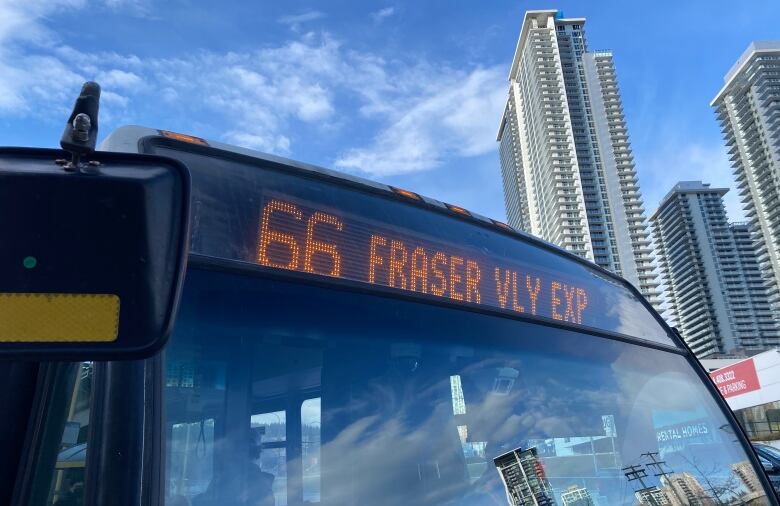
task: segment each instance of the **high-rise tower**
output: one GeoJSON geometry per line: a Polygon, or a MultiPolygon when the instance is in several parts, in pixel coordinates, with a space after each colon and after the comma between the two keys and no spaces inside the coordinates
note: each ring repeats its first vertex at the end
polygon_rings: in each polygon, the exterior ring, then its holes
{"type": "Polygon", "coordinates": [[[657,303],[657,282],[646,219],[630,146],[611,51],[587,51],[582,18],[566,18],[557,10],[527,11],[509,75],[510,86],[509,95],[498,133],[506,210],[509,223],[578,254],[629,279],[652,303],[657,303]]]}
{"type": "Polygon", "coordinates": [[[744,210],[750,224],[764,280],[770,293],[770,298],[776,312],[780,312],[780,41],[752,43],[725,76],[725,84],[711,103],[715,109],[722,128],[744,210]]]}
{"type": "Polygon", "coordinates": [[[666,288],[672,324],[676,326],[697,357],[744,352],[752,354],[780,345],[780,334],[767,299],[767,292],[760,275],[756,255],[745,224],[729,224],[722,198],[728,190],[724,188],[713,188],[699,181],[685,181],[677,184],[664,198],[651,219],[662,274],[666,288]]]}

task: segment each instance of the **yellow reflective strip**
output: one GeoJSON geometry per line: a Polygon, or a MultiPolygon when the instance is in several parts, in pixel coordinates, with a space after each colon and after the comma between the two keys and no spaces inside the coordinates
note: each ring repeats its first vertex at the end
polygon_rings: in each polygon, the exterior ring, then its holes
{"type": "Polygon", "coordinates": [[[0,293],[0,342],[108,342],[116,340],[118,332],[120,301],[118,296],[110,294],[15,293],[0,293]]]}

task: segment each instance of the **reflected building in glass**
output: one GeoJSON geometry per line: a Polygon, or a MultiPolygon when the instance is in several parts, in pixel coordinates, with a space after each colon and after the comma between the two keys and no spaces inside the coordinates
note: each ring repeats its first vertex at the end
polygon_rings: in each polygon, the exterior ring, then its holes
{"type": "Polygon", "coordinates": [[[552,488],[545,474],[544,468],[535,448],[529,448],[525,450],[517,449],[494,458],[494,463],[503,482],[509,503],[513,506],[556,506],[552,488]]]}
{"type": "Polygon", "coordinates": [[[672,503],[664,492],[657,487],[646,487],[635,492],[636,499],[641,506],[670,506],[672,503]]]}
{"type": "Polygon", "coordinates": [[[622,466],[617,439],[617,432],[613,415],[602,415],[601,420],[604,434],[585,436],[576,436],[539,439],[528,439],[525,446],[535,448],[539,457],[544,459],[546,477],[556,492],[560,494],[560,502],[573,501],[587,491],[589,502],[577,502],[577,506],[608,504],[617,498],[611,496],[611,492],[622,486],[623,476],[620,470],[622,466]],[[574,490],[580,490],[580,492],[565,495],[574,490]]]}
{"type": "Polygon", "coordinates": [[[572,485],[565,490],[561,495],[561,500],[564,506],[595,506],[595,504],[587,489],[576,485],[572,485]]]}
{"type": "Polygon", "coordinates": [[[731,469],[735,475],[739,477],[739,479],[744,486],[747,492],[739,496],[741,504],[761,504],[765,499],[763,488],[758,477],[749,461],[745,460],[731,465],[731,469]]]}
{"type": "MultiPolygon", "coordinates": [[[[470,481],[473,482],[480,478],[486,470],[488,465],[485,453],[487,441],[469,441],[469,432],[468,425],[464,423],[457,425],[457,430],[470,481]]],[[[451,394],[453,414],[456,416],[456,420],[464,417],[467,413],[467,409],[460,375],[452,375],[450,378],[451,394]]]]}
{"type": "Polygon", "coordinates": [[[661,479],[662,488],[667,498],[673,506],[711,506],[715,504],[711,497],[707,494],[704,488],[696,477],[691,474],[686,472],[663,475],[661,479]]]}

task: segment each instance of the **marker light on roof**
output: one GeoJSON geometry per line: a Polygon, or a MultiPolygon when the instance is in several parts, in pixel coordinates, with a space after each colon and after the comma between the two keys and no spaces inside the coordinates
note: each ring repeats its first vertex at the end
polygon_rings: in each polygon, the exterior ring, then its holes
{"type": "Polygon", "coordinates": [[[491,222],[495,225],[506,230],[511,231],[515,231],[512,227],[505,223],[500,221],[491,219],[491,222]]]}
{"type": "Polygon", "coordinates": [[[454,205],[445,203],[445,206],[450,210],[456,213],[466,216],[472,216],[470,212],[467,210],[461,207],[454,205]]]}
{"type": "Polygon", "coordinates": [[[410,199],[421,201],[422,199],[418,194],[407,190],[391,186],[390,185],[391,190],[395,193],[410,199]]]}
{"type": "Polygon", "coordinates": [[[165,130],[159,130],[160,134],[165,137],[176,140],[184,142],[206,146],[209,144],[203,139],[198,137],[165,130]]]}

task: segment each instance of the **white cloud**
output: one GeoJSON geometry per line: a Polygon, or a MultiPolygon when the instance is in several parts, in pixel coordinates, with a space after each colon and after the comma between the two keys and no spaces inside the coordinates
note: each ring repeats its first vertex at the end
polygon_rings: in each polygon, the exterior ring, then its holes
{"type": "Polygon", "coordinates": [[[325,14],[319,11],[308,11],[300,14],[280,16],[276,21],[281,24],[287,25],[294,31],[299,31],[302,24],[320,19],[326,16],[325,14]]]}
{"type": "Polygon", "coordinates": [[[431,169],[439,165],[449,156],[477,156],[496,149],[495,132],[505,99],[504,68],[495,67],[487,69],[477,69],[467,74],[451,71],[444,75],[431,75],[430,79],[447,86],[431,86],[422,97],[413,96],[402,96],[394,106],[380,111],[390,118],[389,124],[379,132],[371,146],[349,150],[336,160],[337,167],[356,170],[377,176],[383,176],[431,169]]]}
{"type": "Polygon", "coordinates": [[[241,131],[230,131],[225,136],[225,140],[229,143],[265,152],[280,153],[285,153],[289,152],[290,146],[290,142],[288,138],[282,135],[278,136],[272,136],[268,137],[241,131]]]}
{"type": "Polygon", "coordinates": [[[86,4],[86,0],[28,0],[21,2],[14,0],[0,0],[0,50],[7,50],[6,44],[13,42],[28,42],[41,43],[51,41],[54,36],[53,32],[40,22],[41,18],[52,13],[63,10],[81,8],[86,4]]]}
{"type": "Polygon", "coordinates": [[[75,97],[73,90],[79,90],[81,85],[86,80],[84,76],[76,72],[57,58],[40,55],[30,55],[20,60],[10,60],[0,57],[0,113],[15,116],[25,116],[45,113],[49,115],[65,113],[75,97]]]}
{"type": "Polygon", "coordinates": [[[112,69],[108,71],[99,73],[96,78],[99,83],[104,87],[108,88],[129,89],[142,85],[142,79],[135,73],[117,69],[112,69]]]}
{"type": "Polygon", "coordinates": [[[150,4],[151,0],[101,0],[104,5],[113,11],[138,17],[151,17],[152,9],[150,4]]]}
{"type": "Polygon", "coordinates": [[[31,101],[36,100],[48,101],[49,97],[60,98],[61,90],[76,82],[82,81],[81,77],[72,70],[64,66],[58,58],[52,56],[37,54],[25,54],[19,47],[25,45],[48,46],[57,40],[57,35],[40,21],[43,17],[65,9],[76,9],[84,6],[86,0],[33,0],[22,2],[7,0],[0,0],[0,113],[19,115],[29,114],[32,108],[31,101]],[[54,89],[56,84],[60,84],[60,89],[54,89]]]}
{"type": "MultiPolygon", "coordinates": [[[[384,176],[433,169],[449,157],[471,157],[495,150],[494,134],[505,96],[505,82],[503,68],[454,69],[420,60],[388,60],[374,53],[351,50],[326,33],[310,32],[278,45],[242,53],[197,50],[175,58],[143,58],[106,51],[84,52],[62,44],[57,33],[48,27],[46,18],[59,9],[84,7],[84,0],[57,0],[53,3],[32,2],[23,9],[0,4],[0,10],[15,16],[0,25],[0,116],[36,116],[46,121],[66,115],[82,82],[93,78],[103,85],[102,123],[105,131],[120,122],[147,123],[152,116],[156,127],[174,128],[176,118],[196,129],[200,124],[206,132],[192,130],[201,136],[221,130],[221,140],[280,154],[289,154],[295,149],[296,133],[302,124],[332,132],[356,127],[343,118],[354,117],[368,129],[369,141],[340,153],[334,150],[332,158],[339,167],[376,176],[384,176]],[[37,35],[33,38],[22,27],[33,27],[37,35]]],[[[291,25],[320,18],[324,14],[314,11],[278,20],[291,25]]],[[[382,16],[393,14],[385,8],[382,16]]]]}
{"type": "Polygon", "coordinates": [[[387,7],[371,13],[371,17],[376,23],[380,23],[385,19],[395,14],[395,7],[387,7]]]}
{"type": "Polygon", "coordinates": [[[317,11],[310,11],[301,14],[295,15],[288,15],[282,16],[277,19],[278,22],[284,24],[292,24],[305,22],[315,20],[324,17],[324,13],[317,11]]]}
{"type": "MultiPolygon", "coordinates": [[[[107,126],[117,122],[137,122],[145,107],[164,108],[172,115],[191,117],[191,124],[228,124],[231,128],[223,135],[225,140],[249,147],[285,154],[289,152],[291,142],[285,131],[293,120],[308,123],[325,121],[335,113],[334,96],[347,73],[339,44],[326,35],[309,35],[276,47],[271,47],[244,54],[201,51],[177,59],[140,58],[107,52],[86,54],[71,47],[57,45],[55,36],[37,40],[39,44],[0,53],[0,116],[37,116],[47,121],[66,115],[81,84],[90,79],[97,80],[103,87],[102,123],[107,126]]],[[[28,17],[26,22],[35,25],[39,21],[28,17]]],[[[10,35],[7,40],[19,40],[10,35]]]]}

